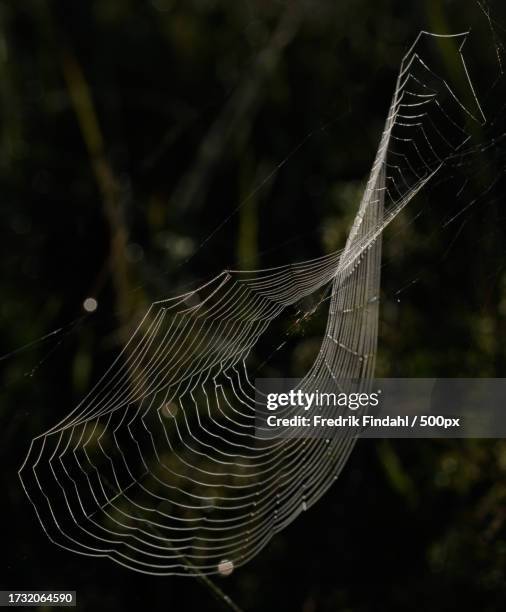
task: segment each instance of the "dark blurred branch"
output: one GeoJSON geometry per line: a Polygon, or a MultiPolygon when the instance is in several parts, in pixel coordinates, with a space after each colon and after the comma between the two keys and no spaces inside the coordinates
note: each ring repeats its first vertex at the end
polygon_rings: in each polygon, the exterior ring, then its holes
{"type": "Polygon", "coordinates": [[[303,16],[306,4],[304,0],[293,1],[288,2],[268,43],[260,52],[253,66],[244,76],[235,93],[231,97],[203,139],[192,168],[182,177],[173,192],[171,200],[177,208],[183,211],[191,207],[197,198],[203,194],[212,174],[212,170],[222,155],[231,137],[243,122],[251,118],[262,91],[262,86],[278,65],[283,52],[296,35],[303,16]]]}
{"type": "Polygon", "coordinates": [[[87,148],[95,178],[102,197],[104,214],[107,221],[110,233],[110,255],[109,266],[115,290],[117,310],[122,325],[123,345],[127,339],[128,335],[129,320],[131,313],[131,290],[127,263],[125,255],[128,238],[128,231],[122,214],[121,195],[120,188],[105,154],[104,141],[95,110],[91,93],[83,72],[73,53],[67,47],[62,54],[62,67],[69,94],[82,136],[87,148]]]}
{"type": "Polygon", "coordinates": [[[418,493],[415,485],[409,474],[404,468],[398,454],[395,449],[390,440],[384,439],[377,446],[377,451],[379,458],[387,479],[392,488],[400,494],[406,501],[411,508],[417,507],[418,499],[418,493]]]}

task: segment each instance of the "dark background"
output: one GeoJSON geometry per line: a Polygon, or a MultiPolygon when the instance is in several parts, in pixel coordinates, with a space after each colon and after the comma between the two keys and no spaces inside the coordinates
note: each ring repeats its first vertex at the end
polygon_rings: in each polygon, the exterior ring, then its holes
{"type": "MultiPolygon", "coordinates": [[[[270,0],[98,0],[83,2],[29,0],[0,3],[0,165],[2,225],[1,324],[1,559],[1,588],[78,590],[79,609],[225,610],[228,605],[197,579],[141,576],[106,561],[80,557],[57,548],[46,539],[16,476],[31,438],[54,424],[75,405],[117,353],[132,324],[152,301],[175,295],[226,268],[266,267],[317,256],[342,247],[374,156],[401,59],[420,30],[453,33],[473,28],[464,52],[489,124],[475,135],[473,158],[418,196],[385,235],[378,376],[504,376],[506,363],[506,228],[503,149],[505,88],[502,75],[506,12],[503,3],[460,1],[324,0],[281,2],[270,0]],[[98,311],[87,315],[81,306],[88,295],[98,300],[98,311]]],[[[360,441],[337,483],[317,505],[302,515],[249,564],[216,583],[244,610],[357,611],[386,610],[504,610],[506,605],[506,445],[503,440],[389,441],[360,441]]],[[[271,371],[299,376],[321,340],[321,326],[309,325],[284,354],[273,358],[271,371]]]]}

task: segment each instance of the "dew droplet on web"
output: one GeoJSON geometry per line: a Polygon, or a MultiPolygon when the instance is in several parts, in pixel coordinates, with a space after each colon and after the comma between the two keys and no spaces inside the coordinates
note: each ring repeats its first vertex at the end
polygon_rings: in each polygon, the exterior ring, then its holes
{"type": "Polygon", "coordinates": [[[90,313],[96,311],[97,307],[98,307],[98,303],[96,299],[92,297],[87,297],[83,302],[83,308],[85,311],[90,313]]]}
{"type": "Polygon", "coordinates": [[[228,576],[232,573],[234,569],[234,565],[233,561],[225,559],[221,561],[220,561],[217,567],[218,573],[223,576],[228,576]]]}

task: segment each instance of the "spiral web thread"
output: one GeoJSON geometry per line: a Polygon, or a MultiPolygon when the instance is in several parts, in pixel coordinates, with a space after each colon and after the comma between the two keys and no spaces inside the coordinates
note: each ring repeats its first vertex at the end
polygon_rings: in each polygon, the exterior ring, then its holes
{"type": "MultiPolygon", "coordinates": [[[[228,573],[255,556],[270,539],[326,493],[347,460],[356,438],[351,428],[322,440],[276,436],[260,441],[255,434],[255,388],[248,376],[248,360],[257,340],[283,312],[323,288],[330,287],[328,320],[319,353],[300,385],[308,392],[330,390],[335,381],[360,380],[365,388],[373,376],[377,341],[382,231],[467,140],[466,125],[484,120],[461,53],[466,34],[442,36],[422,32],[404,57],[374,162],[344,249],[313,260],[257,271],[226,270],[194,291],[152,304],[125,348],[95,387],[65,419],[33,440],[20,473],[22,484],[48,537],[62,548],[93,557],[107,557],[126,567],[152,575],[228,573]],[[448,45],[461,67],[466,90],[459,95],[427,65],[420,48],[430,41],[448,45]]],[[[332,408],[335,417],[342,408],[332,408]]]]}

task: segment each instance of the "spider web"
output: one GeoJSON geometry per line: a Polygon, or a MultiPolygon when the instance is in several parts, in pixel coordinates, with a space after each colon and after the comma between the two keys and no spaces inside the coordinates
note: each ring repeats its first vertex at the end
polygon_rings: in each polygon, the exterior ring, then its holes
{"type": "Polygon", "coordinates": [[[443,36],[422,32],[403,59],[376,155],[344,249],[313,260],[256,271],[227,270],[191,292],[152,304],[120,355],[98,383],[66,418],[33,440],[20,473],[22,484],[48,537],[62,548],[93,557],[106,557],[133,570],[156,575],[229,573],[255,556],[270,539],[326,493],[348,459],[356,439],[352,428],[326,439],[300,439],[275,436],[260,440],[255,434],[255,386],[247,373],[253,347],[275,319],[286,315],[286,310],[327,287],[328,317],[319,352],[301,384],[306,392],[330,390],[335,381],[360,380],[365,389],[373,377],[377,342],[382,236],[384,229],[447,162],[454,159],[469,138],[469,125],[484,119],[461,53],[467,34],[443,36]],[[431,68],[421,49],[429,42],[445,43],[458,61],[466,87],[458,93],[431,68]]]}

